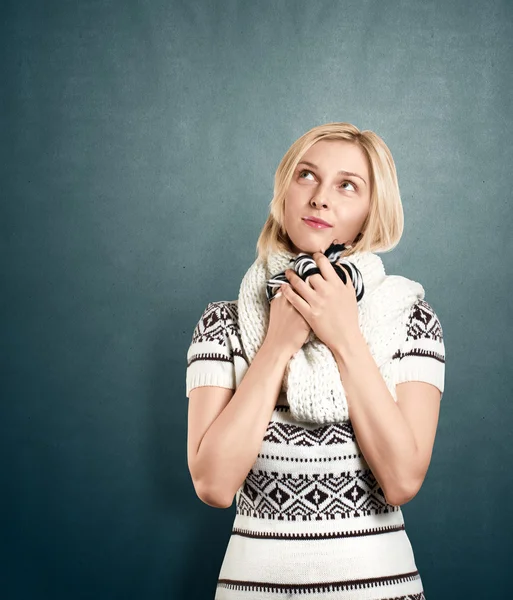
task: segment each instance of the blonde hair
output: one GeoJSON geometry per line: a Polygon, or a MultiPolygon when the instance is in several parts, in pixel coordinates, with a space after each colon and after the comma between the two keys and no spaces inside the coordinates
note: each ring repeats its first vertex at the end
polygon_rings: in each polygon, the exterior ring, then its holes
{"type": "Polygon", "coordinates": [[[388,252],[396,246],[401,238],[404,226],[404,215],[400,195],[395,164],[389,149],[381,137],[369,130],[360,131],[355,125],[343,122],[335,122],[317,126],[308,131],[292,144],[282,159],[276,171],[274,181],[274,194],[270,204],[270,212],[257,241],[256,250],[258,258],[265,260],[270,252],[281,251],[293,252],[293,245],[284,227],[284,207],[286,194],[297,165],[307,150],[319,140],[345,140],[358,145],[366,155],[369,164],[371,193],[369,213],[363,224],[362,229],[350,248],[343,253],[346,257],[357,251],[388,252]]]}

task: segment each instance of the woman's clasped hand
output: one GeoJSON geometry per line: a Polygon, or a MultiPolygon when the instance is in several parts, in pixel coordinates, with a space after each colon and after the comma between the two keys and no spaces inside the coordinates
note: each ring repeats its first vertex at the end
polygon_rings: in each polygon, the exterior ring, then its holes
{"type": "Polygon", "coordinates": [[[305,282],[293,269],[288,269],[284,272],[289,284],[283,284],[280,289],[283,293],[283,297],[297,310],[319,339],[333,351],[341,345],[348,345],[360,331],[358,320],[358,308],[355,289],[350,277],[346,277],[347,284],[341,280],[327,256],[321,252],[316,252],[312,255],[321,273],[310,275],[305,282]]]}

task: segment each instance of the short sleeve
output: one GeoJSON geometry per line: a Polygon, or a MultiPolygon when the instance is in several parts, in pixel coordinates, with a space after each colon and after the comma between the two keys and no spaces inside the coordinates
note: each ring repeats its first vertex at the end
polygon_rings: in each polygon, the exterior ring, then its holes
{"type": "Polygon", "coordinates": [[[190,390],[196,387],[205,386],[216,386],[236,389],[235,367],[231,341],[227,329],[227,309],[224,301],[212,302],[207,305],[195,327],[187,354],[186,385],[186,395],[189,399],[190,390]]]}
{"type": "Polygon", "coordinates": [[[445,350],[443,332],[439,318],[431,306],[424,299],[419,299],[411,308],[407,324],[406,335],[401,347],[394,356],[396,360],[396,384],[411,381],[421,381],[429,383],[437,387],[441,392],[443,397],[445,376],[445,350]]]}

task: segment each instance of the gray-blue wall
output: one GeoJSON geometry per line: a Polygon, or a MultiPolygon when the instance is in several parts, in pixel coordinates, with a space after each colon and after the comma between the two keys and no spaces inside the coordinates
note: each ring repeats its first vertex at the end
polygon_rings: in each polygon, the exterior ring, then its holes
{"type": "Polygon", "coordinates": [[[381,255],[388,272],[419,280],[443,325],[447,355],[446,384],[432,462],[421,492],[402,509],[428,600],[510,597],[513,477],[511,341],[512,235],[512,75],[513,5],[507,1],[224,1],[114,0],[106,2],[33,2],[14,0],[1,3],[0,45],[2,327],[1,331],[2,461],[1,595],[6,599],[212,599],[235,511],[210,508],[196,497],[186,465],[187,401],[185,394],[186,353],[195,323],[208,302],[237,298],[240,280],[255,257],[255,245],[271,201],[274,171],[286,150],[303,132],[323,122],[348,121],[382,135],[396,160],[405,214],[405,234],[395,251],[381,255]]]}

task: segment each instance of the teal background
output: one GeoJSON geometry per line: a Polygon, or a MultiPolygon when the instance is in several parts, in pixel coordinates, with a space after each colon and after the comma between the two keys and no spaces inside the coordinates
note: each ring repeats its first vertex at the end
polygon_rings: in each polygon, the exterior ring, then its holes
{"type": "Polygon", "coordinates": [[[236,299],[241,278],[254,260],[256,240],[269,210],[275,169],[292,142],[316,124],[344,120],[382,135],[394,155],[405,212],[405,232],[398,248],[381,256],[389,273],[418,279],[443,325],[447,355],[446,385],[431,465],[420,493],[402,509],[428,600],[511,597],[512,521],[511,296],[512,284],[512,74],[513,6],[507,1],[219,1],[126,0],[67,2],[10,1],[1,3],[0,45],[1,59],[1,168],[2,346],[2,521],[0,579],[4,599],[212,599],[235,511],[210,508],[196,497],[187,467],[186,450],[188,401],[185,395],[186,354],[195,324],[209,301],[236,299]]]}

